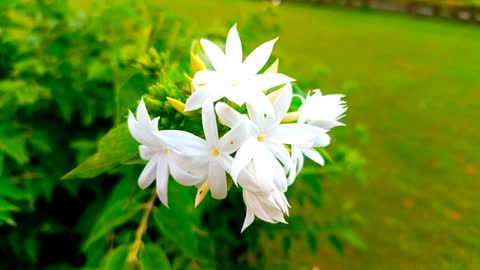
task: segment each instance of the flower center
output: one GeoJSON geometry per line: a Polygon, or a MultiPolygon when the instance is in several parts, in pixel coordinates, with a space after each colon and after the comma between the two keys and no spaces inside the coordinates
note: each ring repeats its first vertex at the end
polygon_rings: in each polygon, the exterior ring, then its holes
{"type": "Polygon", "coordinates": [[[264,133],[260,133],[259,135],[258,133],[257,139],[259,142],[263,142],[266,138],[266,134],[264,133]]]}
{"type": "Polygon", "coordinates": [[[220,151],[216,148],[214,148],[211,152],[211,154],[215,157],[221,156],[220,155],[220,151]]]}
{"type": "Polygon", "coordinates": [[[229,83],[231,83],[231,86],[235,88],[239,86],[240,85],[240,81],[238,80],[233,80],[229,83]]]}

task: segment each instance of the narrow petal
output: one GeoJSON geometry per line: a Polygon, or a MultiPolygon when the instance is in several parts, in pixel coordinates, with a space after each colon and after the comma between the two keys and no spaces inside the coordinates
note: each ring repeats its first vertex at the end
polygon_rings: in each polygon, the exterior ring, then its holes
{"type": "Polygon", "coordinates": [[[168,180],[169,176],[168,163],[167,155],[164,156],[164,157],[158,160],[157,165],[157,169],[156,184],[157,194],[160,200],[164,205],[168,207],[168,180]]]}
{"type": "Polygon", "coordinates": [[[264,43],[258,47],[248,56],[244,62],[242,67],[244,72],[250,74],[257,74],[267,62],[272,52],[274,45],[279,38],[274,39],[264,43]]]}
{"type": "Polygon", "coordinates": [[[161,146],[162,142],[155,136],[155,133],[158,132],[158,129],[152,130],[150,124],[144,125],[137,121],[131,112],[129,112],[128,123],[128,128],[131,134],[139,143],[152,147],[161,146]]]}
{"type": "Polygon", "coordinates": [[[250,131],[250,127],[251,126],[246,123],[242,124],[240,124],[236,127],[232,129],[228,132],[219,140],[218,147],[221,151],[221,152],[225,153],[230,154],[238,150],[240,146],[242,146],[245,140],[249,137],[250,131]]]}
{"type": "Polygon", "coordinates": [[[147,160],[147,161],[151,159],[159,152],[155,150],[156,149],[144,145],[140,145],[139,148],[140,156],[143,160],[147,160]]]}
{"type": "Polygon", "coordinates": [[[194,186],[199,184],[206,180],[206,172],[202,172],[198,170],[195,171],[195,175],[191,173],[193,171],[188,171],[183,168],[182,168],[177,164],[174,162],[170,161],[169,164],[169,169],[172,176],[176,181],[182,185],[187,186],[194,186]]]}
{"type": "Polygon", "coordinates": [[[291,158],[288,151],[283,144],[277,144],[267,143],[265,144],[269,150],[284,166],[285,170],[289,171],[288,170],[290,165],[291,159],[291,158]]]}
{"type": "Polygon", "coordinates": [[[225,49],[226,61],[228,65],[237,66],[241,65],[242,61],[242,46],[240,38],[238,33],[236,23],[229,31],[226,41],[225,49]]]}
{"type": "Polygon", "coordinates": [[[224,170],[220,164],[216,162],[210,162],[208,166],[208,179],[211,193],[213,198],[218,199],[218,200],[226,198],[227,194],[227,190],[226,175],[224,170]]]}
{"type": "Polygon", "coordinates": [[[255,176],[258,181],[264,183],[274,183],[274,172],[273,168],[274,164],[279,162],[274,158],[272,159],[273,155],[269,155],[269,152],[264,145],[259,145],[256,150],[255,155],[253,158],[253,162],[255,166],[255,176]]]}
{"type": "Polygon", "coordinates": [[[286,173],[284,169],[273,155],[271,152],[267,152],[268,156],[269,161],[270,160],[271,164],[271,168],[273,176],[273,179],[278,190],[282,192],[286,192],[288,187],[288,185],[285,173],[286,173]]]}
{"type": "Polygon", "coordinates": [[[310,121],[309,123],[315,126],[329,130],[335,127],[340,126],[345,126],[345,124],[335,120],[318,120],[314,121],[310,121]]]}
{"type": "Polygon", "coordinates": [[[213,84],[209,84],[200,88],[191,95],[187,100],[185,104],[185,111],[192,111],[201,108],[206,101],[210,99],[211,103],[212,102],[216,101],[215,97],[217,97],[218,93],[217,94],[218,90],[213,84]]]}
{"type": "Polygon", "coordinates": [[[201,85],[209,83],[217,79],[218,77],[218,73],[214,71],[208,70],[201,70],[197,72],[196,72],[192,80],[192,84],[201,85]]]}
{"type": "Polygon", "coordinates": [[[137,107],[136,115],[137,117],[137,121],[142,125],[148,126],[150,124],[151,120],[144,102],[143,98],[142,98],[139,103],[137,107]]]}
{"type": "Polygon", "coordinates": [[[254,219],[254,215],[251,209],[247,206],[246,209],[246,215],[241,231],[241,233],[253,223],[254,219]]]}
{"type": "Polygon", "coordinates": [[[207,143],[209,146],[216,145],[218,142],[218,134],[216,118],[214,110],[213,103],[208,102],[203,105],[202,110],[202,121],[203,129],[207,143]]]}
{"type": "Polygon", "coordinates": [[[324,147],[330,144],[330,137],[327,133],[323,133],[316,136],[313,142],[312,146],[315,147],[324,147]]]}
{"type": "Polygon", "coordinates": [[[187,152],[192,155],[199,155],[208,151],[206,141],[188,132],[179,130],[161,130],[158,135],[167,146],[177,151],[182,153],[187,152]]]}
{"type": "Polygon", "coordinates": [[[263,73],[265,74],[260,74],[255,76],[249,83],[252,90],[265,91],[272,88],[277,86],[295,81],[295,79],[289,77],[283,74],[279,73],[263,73]]]}
{"type": "Polygon", "coordinates": [[[296,145],[306,144],[313,141],[315,137],[326,132],[323,129],[306,124],[282,124],[272,129],[269,133],[269,140],[273,142],[288,144],[298,144],[296,145]]]}
{"type": "Polygon", "coordinates": [[[225,56],[222,50],[217,45],[210,41],[205,39],[201,39],[200,42],[207,56],[215,70],[220,70],[224,67],[225,61],[225,56]]]}
{"type": "Polygon", "coordinates": [[[286,114],[287,114],[289,108],[293,97],[291,84],[287,83],[281,90],[283,91],[281,93],[273,105],[275,116],[275,125],[278,125],[286,114]]]}
{"type": "MultiPolygon", "coordinates": [[[[251,106],[249,107],[251,108],[255,108],[256,111],[263,113],[270,117],[274,118],[275,114],[273,106],[270,102],[268,98],[263,92],[258,91],[254,91],[248,95],[247,98],[246,103],[251,106]]],[[[249,113],[250,115],[250,111],[249,109],[249,113]]]]}
{"type": "Polygon", "coordinates": [[[232,164],[232,178],[236,179],[241,171],[242,170],[246,167],[248,163],[252,160],[258,146],[258,141],[257,143],[256,138],[251,138],[247,140],[246,140],[242,146],[239,149],[236,154],[232,164]]]}
{"type": "Polygon", "coordinates": [[[263,220],[270,223],[275,223],[267,214],[258,200],[255,195],[245,190],[243,192],[245,204],[247,205],[247,207],[251,209],[254,214],[254,215],[263,220]]]}
{"type": "Polygon", "coordinates": [[[306,148],[302,149],[303,154],[318,164],[322,166],[324,165],[324,160],[322,156],[316,151],[312,148],[306,148]]]}
{"type": "Polygon", "coordinates": [[[227,127],[233,128],[244,121],[245,120],[247,120],[245,116],[241,114],[226,104],[222,102],[220,102],[216,104],[215,109],[219,118],[220,122],[224,125],[229,126],[227,127]]]}
{"type": "Polygon", "coordinates": [[[157,161],[158,160],[154,159],[148,162],[144,168],[138,180],[138,184],[140,188],[144,189],[150,185],[151,185],[154,180],[155,180],[156,176],[157,161]]]}

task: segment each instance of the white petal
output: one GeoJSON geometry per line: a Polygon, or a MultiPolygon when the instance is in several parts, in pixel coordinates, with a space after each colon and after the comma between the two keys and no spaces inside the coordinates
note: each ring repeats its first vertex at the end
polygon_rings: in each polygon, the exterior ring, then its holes
{"type": "MultiPolygon", "coordinates": [[[[248,108],[254,108],[256,112],[257,111],[266,114],[266,115],[271,117],[275,117],[275,114],[273,106],[270,102],[268,98],[263,92],[257,91],[252,91],[248,96],[246,101],[249,106],[251,106],[248,108]]],[[[249,113],[250,115],[250,111],[249,109],[249,113]]]]}
{"type": "Polygon", "coordinates": [[[272,153],[268,152],[269,160],[271,160],[271,166],[273,175],[273,179],[278,190],[282,192],[286,192],[288,187],[288,185],[285,173],[286,173],[284,169],[273,155],[272,153]]]}
{"type": "Polygon", "coordinates": [[[152,129],[150,124],[142,124],[136,120],[132,113],[130,112],[129,111],[128,124],[128,128],[131,134],[139,143],[152,147],[161,146],[162,144],[161,140],[158,139],[155,135],[158,131],[158,129],[152,129]]]}
{"type": "MultiPolygon", "coordinates": [[[[253,162],[255,166],[255,177],[258,182],[267,183],[274,183],[274,167],[273,163],[277,162],[278,163],[276,159],[272,159],[268,151],[264,146],[259,144],[259,146],[257,147],[255,155],[253,159],[253,162]]],[[[266,190],[263,192],[270,192],[270,190],[266,190]]],[[[271,187],[268,184],[267,187],[271,187]]]]}
{"type": "Polygon", "coordinates": [[[275,120],[276,118],[275,125],[279,125],[281,121],[287,112],[291,104],[292,98],[293,97],[291,84],[287,83],[281,90],[283,91],[281,93],[275,102],[273,106],[275,113],[275,120]]]}
{"type": "Polygon", "coordinates": [[[196,72],[192,80],[192,84],[200,85],[209,83],[216,80],[218,77],[218,73],[214,71],[208,70],[201,70],[197,72],[196,72]]]}
{"type": "Polygon", "coordinates": [[[202,124],[205,137],[209,146],[216,145],[218,142],[218,134],[216,118],[214,111],[213,103],[208,102],[203,105],[202,110],[202,124]]]}
{"type": "Polygon", "coordinates": [[[226,61],[228,65],[239,66],[242,62],[242,46],[240,38],[238,33],[236,23],[229,31],[226,41],[225,47],[226,61]]]}
{"type": "Polygon", "coordinates": [[[247,207],[251,209],[255,216],[267,222],[274,223],[274,222],[267,214],[258,200],[255,195],[245,190],[244,189],[243,194],[244,200],[247,207]]]}
{"type": "Polygon", "coordinates": [[[201,39],[200,42],[207,56],[215,70],[221,70],[223,67],[225,63],[225,56],[221,49],[215,44],[214,43],[210,41],[205,39],[201,39]]]}
{"type": "Polygon", "coordinates": [[[269,150],[284,166],[285,170],[289,171],[288,170],[290,165],[291,159],[291,158],[287,149],[282,144],[278,144],[266,143],[265,144],[269,150]]]}
{"type": "Polygon", "coordinates": [[[315,126],[329,130],[335,127],[340,126],[345,126],[345,124],[335,120],[319,120],[315,121],[310,121],[309,123],[315,126]]]}
{"type": "Polygon", "coordinates": [[[216,99],[220,94],[218,93],[219,91],[215,84],[210,83],[200,88],[191,95],[187,100],[185,104],[185,111],[190,111],[198,109],[202,107],[204,103],[208,100],[212,102],[216,101],[216,99]]]}
{"type": "Polygon", "coordinates": [[[176,181],[182,185],[187,186],[192,186],[197,185],[203,182],[206,178],[206,173],[196,170],[195,172],[198,174],[192,174],[191,171],[187,171],[185,168],[181,168],[179,165],[174,162],[170,161],[169,165],[169,169],[172,176],[176,181]]]}
{"type": "Polygon", "coordinates": [[[158,138],[159,136],[165,143],[169,147],[179,152],[184,153],[186,152],[193,155],[197,155],[207,152],[207,145],[206,141],[188,132],[179,130],[163,130],[159,132],[158,138]]]}
{"type": "Polygon", "coordinates": [[[250,125],[249,125],[245,123],[244,124],[240,124],[236,127],[232,129],[228,132],[219,140],[218,147],[221,151],[221,152],[225,153],[230,154],[238,150],[240,146],[242,146],[244,142],[248,137],[250,130],[250,125]]]}
{"type": "Polygon", "coordinates": [[[280,73],[263,73],[265,74],[260,74],[255,76],[249,83],[253,91],[253,89],[261,91],[265,91],[273,87],[274,87],[294,81],[296,81],[294,79],[280,73]]]}
{"type": "Polygon", "coordinates": [[[303,154],[318,164],[323,166],[324,164],[324,160],[322,156],[316,151],[312,148],[306,148],[302,149],[303,154]]]}
{"type": "Polygon", "coordinates": [[[241,114],[226,104],[222,102],[218,102],[215,107],[216,111],[221,123],[231,128],[233,128],[239,124],[246,120],[245,116],[241,114]]]}
{"type": "Polygon", "coordinates": [[[160,200],[164,205],[168,207],[168,180],[169,176],[168,163],[167,157],[165,154],[164,158],[158,160],[157,165],[157,169],[156,184],[157,194],[160,200]]]}
{"type": "Polygon", "coordinates": [[[137,116],[137,120],[141,125],[145,125],[147,126],[150,124],[151,120],[145,105],[143,98],[142,98],[139,103],[137,107],[136,116],[137,116]]]}
{"type": "Polygon", "coordinates": [[[144,145],[140,145],[139,148],[140,156],[143,160],[147,160],[147,161],[151,159],[158,153],[160,153],[155,149],[144,145]]]}
{"type": "Polygon", "coordinates": [[[212,197],[219,200],[222,199],[226,198],[227,194],[227,190],[226,175],[224,170],[220,164],[214,161],[209,163],[208,168],[208,180],[212,197]]]}
{"type": "Polygon", "coordinates": [[[330,136],[326,133],[322,133],[324,134],[320,134],[315,137],[312,146],[315,147],[324,147],[330,144],[330,136]]]}
{"type": "Polygon", "coordinates": [[[271,53],[272,53],[273,47],[278,38],[274,39],[264,43],[258,47],[248,56],[244,62],[242,67],[244,72],[250,74],[257,74],[267,62],[270,57],[271,53]]]}
{"type": "Polygon", "coordinates": [[[153,159],[148,162],[144,168],[138,180],[138,184],[140,188],[144,189],[150,185],[152,184],[156,177],[157,160],[153,159]]]}
{"type": "Polygon", "coordinates": [[[259,145],[256,139],[257,138],[249,138],[251,139],[247,139],[239,149],[236,154],[232,164],[232,172],[231,174],[232,178],[237,179],[237,178],[239,174],[247,165],[252,159],[259,145]]]}
{"type": "Polygon", "coordinates": [[[274,142],[288,144],[306,144],[312,141],[317,136],[326,132],[323,129],[306,124],[283,124],[278,126],[277,126],[270,131],[269,134],[268,140],[274,142]]]}
{"type": "Polygon", "coordinates": [[[246,215],[241,231],[241,233],[253,223],[254,219],[254,215],[251,209],[250,209],[247,204],[246,211],[246,215]]]}

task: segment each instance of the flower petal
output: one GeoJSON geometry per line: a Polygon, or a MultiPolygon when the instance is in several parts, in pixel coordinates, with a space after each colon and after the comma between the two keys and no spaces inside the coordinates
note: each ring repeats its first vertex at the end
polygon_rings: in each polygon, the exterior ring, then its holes
{"type": "Polygon", "coordinates": [[[244,143],[239,149],[236,154],[232,164],[232,172],[231,174],[232,178],[237,179],[237,178],[239,174],[247,165],[253,158],[256,151],[258,147],[258,143],[256,139],[257,138],[249,138],[251,139],[247,139],[244,143]]]}
{"type": "Polygon", "coordinates": [[[221,95],[219,92],[219,88],[214,85],[216,84],[210,83],[198,89],[198,90],[192,93],[192,94],[187,100],[185,104],[185,111],[192,111],[201,108],[208,99],[211,103],[215,101],[221,97],[221,95]]]}
{"type": "Polygon", "coordinates": [[[204,133],[208,146],[217,145],[218,141],[218,132],[216,118],[214,110],[213,103],[208,102],[203,105],[202,110],[202,124],[204,133]]]}
{"type": "Polygon", "coordinates": [[[208,180],[212,197],[219,200],[222,199],[226,198],[227,194],[227,188],[226,175],[224,170],[220,164],[214,161],[211,161],[208,166],[208,180]]]}
{"type": "Polygon", "coordinates": [[[274,103],[273,105],[275,116],[275,123],[273,124],[277,125],[280,124],[281,121],[288,111],[289,108],[293,97],[292,88],[291,84],[287,83],[281,90],[282,91],[277,99],[274,103]]]}
{"type": "Polygon", "coordinates": [[[254,78],[249,81],[250,87],[254,90],[265,91],[272,88],[277,86],[295,81],[295,79],[289,77],[283,74],[279,73],[263,73],[265,74],[260,74],[255,76],[254,78]]]}
{"type": "Polygon", "coordinates": [[[168,183],[169,173],[167,155],[165,155],[164,158],[158,160],[157,163],[157,169],[156,184],[157,194],[160,200],[164,205],[168,207],[168,183]]]}
{"type": "Polygon", "coordinates": [[[241,114],[226,104],[222,102],[220,102],[216,104],[215,109],[219,118],[220,122],[224,125],[229,126],[227,127],[233,128],[241,123],[246,120],[246,116],[241,114]]]}
{"type": "Polygon", "coordinates": [[[187,171],[186,168],[183,168],[174,162],[170,161],[169,164],[169,169],[172,176],[176,181],[182,185],[187,186],[194,186],[199,184],[206,180],[206,172],[202,172],[198,170],[194,171],[198,174],[192,174],[191,171],[187,171]]]}
{"type": "Polygon", "coordinates": [[[139,148],[140,156],[143,160],[147,160],[147,161],[152,159],[157,153],[160,153],[155,149],[144,145],[140,145],[139,148]]]}
{"type": "Polygon", "coordinates": [[[285,170],[289,171],[288,170],[291,162],[291,158],[288,151],[283,144],[279,144],[265,143],[265,144],[269,150],[284,166],[285,170]]]}
{"type": "Polygon", "coordinates": [[[201,70],[197,72],[196,72],[192,80],[192,84],[200,85],[209,83],[213,81],[218,78],[218,73],[214,71],[208,70],[201,70]]]}
{"type": "Polygon", "coordinates": [[[241,233],[253,223],[254,219],[254,214],[248,205],[247,204],[246,211],[246,215],[241,231],[241,233]]]}
{"type": "Polygon", "coordinates": [[[226,62],[227,62],[229,66],[240,66],[242,63],[242,46],[238,31],[237,30],[237,25],[235,24],[229,31],[226,41],[225,48],[226,62]]]}
{"type": "Polygon", "coordinates": [[[324,165],[324,160],[322,156],[316,151],[312,148],[303,148],[302,150],[303,154],[318,164],[322,166],[324,165]]]}
{"type": "Polygon", "coordinates": [[[275,127],[269,132],[269,141],[280,143],[289,144],[295,144],[297,145],[306,144],[314,140],[315,137],[326,132],[323,129],[306,124],[282,124],[275,127]]]}
{"type": "Polygon", "coordinates": [[[158,136],[164,141],[167,146],[173,149],[178,152],[184,153],[188,153],[192,155],[199,155],[208,151],[207,145],[206,141],[188,132],[179,130],[163,130],[159,132],[158,136]]]}
{"type": "Polygon", "coordinates": [[[230,154],[238,150],[240,146],[242,146],[244,142],[248,137],[250,131],[250,127],[251,126],[246,123],[242,124],[239,124],[237,127],[233,128],[228,132],[219,140],[218,145],[219,150],[224,153],[230,154]]]}
{"type": "MultiPolygon", "coordinates": [[[[266,115],[271,117],[275,117],[275,114],[273,106],[270,102],[268,98],[263,92],[257,91],[252,91],[247,97],[246,103],[249,105],[249,115],[252,107],[255,111],[266,114],[266,115]]],[[[252,120],[255,122],[253,119],[252,120]]]]}
{"type": "Polygon", "coordinates": [[[157,160],[153,159],[148,162],[144,168],[138,180],[138,184],[140,188],[144,189],[150,185],[152,184],[156,177],[157,160]]]}
{"type": "Polygon", "coordinates": [[[217,45],[210,41],[206,39],[201,39],[200,42],[207,56],[215,70],[221,70],[223,67],[225,63],[225,56],[222,50],[217,45]]]}
{"type": "Polygon", "coordinates": [[[246,59],[243,64],[242,69],[243,67],[243,72],[251,74],[257,74],[267,62],[270,57],[271,53],[272,53],[273,47],[278,38],[274,39],[264,43],[256,48],[246,59]]]}

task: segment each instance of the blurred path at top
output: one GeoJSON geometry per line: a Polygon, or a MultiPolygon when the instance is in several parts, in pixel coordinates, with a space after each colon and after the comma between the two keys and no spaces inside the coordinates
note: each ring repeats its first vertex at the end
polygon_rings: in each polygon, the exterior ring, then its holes
{"type": "MultiPolygon", "coordinates": [[[[268,16],[280,25],[280,32],[251,42],[245,51],[250,51],[257,43],[281,35],[273,53],[281,56],[280,69],[298,80],[305,89],[319,88],[326,93],[343,92],[347,94],[349,110],[345,119],[349,128],[361,125],[368,129],[369,143],[361,149],[368,159],[366,170],[369,182],[365,185],[348,182],[326,187],[326,208],[318,214],[335,213],[343,209],[338,199],[365,217],[367,223],[360,232],[370,249],[364,252],[352,250],[342,258],[333,252],[326,241],[320,242],[325,246],[316,257],[299,256],[302,252],[302,243],[292,245],[290,265],[319,266],[323,269],[480,269],[480,146],[477,142],[479,138],[480,101],[480,28],[472,25],[379,12],[282,3],[274,9],[276,16],[268,16]],[[344,91],[343,86],[348,79],[358,82],[361,87],[358,91],[344,91]],[[321,75],[330,69],[328,76],[321,75]]],[[[175,0],[177,1],[159,1],[159,5],[164,6],[180,16],[188,18],[196,29],[215,29],[225,34],[229,27],[224,21],[236,22],[269,4],[265,2],[175,0]]],[[[249,39],[242,34],[242,25],[238,24],[242,40],[249,39]]]]}

